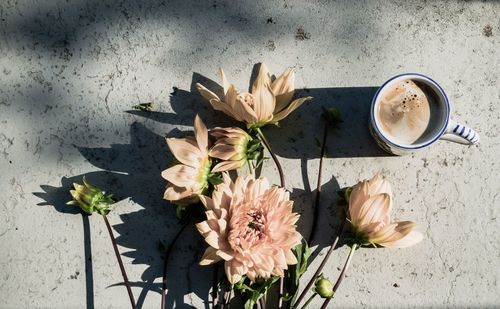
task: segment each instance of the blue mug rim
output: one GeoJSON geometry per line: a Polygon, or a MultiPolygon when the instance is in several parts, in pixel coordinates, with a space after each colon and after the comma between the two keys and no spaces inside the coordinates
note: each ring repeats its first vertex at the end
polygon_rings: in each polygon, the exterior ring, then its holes
{"type": "Polygon", "coordinates": [[[373,128],[376,132],[378,136],[384,140],[384,142],[388,144],[393,147],[405,150],[412,150],[424,148],[429,146],[439,140],[446,130],[448,126],[451,112],[450,104],[447,96],[445,92],[442,88],[439,83],[438,83],[430,77],[420,73],[403,73],[392,77],[382,84],[377,91],[372,99],[370,119],[373,124],[373,128]],[[419,76],[425,78],[434,83],[444,98],[445,103],[446,107],[446,114],[447,116],[444,124],[437,135],[431,140],[424,144],[418,146],[412,147],[405,146],[393,143],[384,136],[380,131],[377,126],[374,118],[375,108],[375,103],[381,90],[390,82],[395,79],[406,75],[410,75],[419,76]]]}

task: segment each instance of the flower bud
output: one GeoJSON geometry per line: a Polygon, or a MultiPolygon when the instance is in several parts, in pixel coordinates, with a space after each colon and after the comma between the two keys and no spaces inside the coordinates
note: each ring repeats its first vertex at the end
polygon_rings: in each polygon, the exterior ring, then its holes
{"type": "Polygon", "coordinates": [[[318,279],[316,280],[315,285],[315,292],[319,294],[322,298],[331,298],[334,294],[333,290],[333,286],[329,279],[323,277],[323,275],[320,275],[318,279]]]}
{"type": "Polygon", "coordinates": [[[216,139],[214,146],[210,150],[209,155],[214,158],[221,160],[212,170],[212,172],[220,172],[237,169],[245,165],[250,161],[258,158],[263,149],[263,148],[258,139],[253,139],[250,135],[240,128],[216,128],[211,131],[211,135],[215,137],[216,139]]]}
{"type": "Polygon", "coordinates": [[[323,114],[328,123],[333,127],[336,127],[339,123],[343,122],[342,119],[340,112],[335,108],[334,107],[328,108],[322,107],[323,109],[323,114]]]}
{"type": "Polygon", "coordinates": [[[87,213],[91,214],[95,211],[102,215],[108,214],[110,210],[110,205],[114,203],[112,198],[112,194],[106,195],[104,191],[88,183],[84,175],[83,180],[84,185],[73,183],[74,190],[69,190],[73,198],[74,199],[66,203],[68,205],[76,205],[78,206],[87,213]]]}

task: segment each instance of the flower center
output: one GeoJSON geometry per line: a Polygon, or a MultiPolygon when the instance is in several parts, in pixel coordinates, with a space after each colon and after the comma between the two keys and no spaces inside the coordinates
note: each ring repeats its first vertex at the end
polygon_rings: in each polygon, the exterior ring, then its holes
{"type": "Polygon", "coordinates": [[[257,210],[254,210],[246,214],[249,220],[247,227],[248,229],[253,230],[249,232],[255,232],[257,233],[259,238],[262,236],[262,232],[264,227],[264,218],[263,213],[257,210]]]}

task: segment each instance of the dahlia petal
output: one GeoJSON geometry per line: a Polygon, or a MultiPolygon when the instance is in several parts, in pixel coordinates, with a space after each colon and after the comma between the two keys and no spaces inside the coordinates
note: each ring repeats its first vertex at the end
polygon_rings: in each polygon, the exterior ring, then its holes
{"type": "Polygon", "coordinates": [[[212,170],[212,172],[221,172],[238,169],[244,165],[246,161],[242,160],[238,160],[240,161],[224,161],[217,164],[212,170]]]}
{"type": "Polygon", "coordinates": [[[243,274],[234,273],[234,269],[231,268],[232,261],[226,261],[224,264],[225,272],[229,282],[232,284],[236,284],[237,282],[241,280],[243,274]]]}
{"type": "Polygon", "coordinates": [[[217,158],[223,160],[228,160],[236,154],[234,146],[227,145],[221,144],[215,144],[210,150],[209,155],[212,157],[217,158]]]}
{"type": "Polygon", "coordinates": [[[397,240],[393,241],[380,243],[379,245],[386,247],[395,248],[404,248],[412,246],[418,243],[423,240],[423,235],[419,231],[413,230],[407,234],[403,237],[397,240]]]}
{"type": "Polygon", "coordinates": [[[294,94],[294,73],[292,69],[288,68],[277,78],[273,81],[271,85],[273,93],[276,97],[276,103],[275,112],[278,112],[285,108],[291,100],[294,94]]]}
{"type": "Polygon", "coordinates": [[[369,186],[367,181],[363,181],[355,185],[352,190],[349,199],[349,215],[352,223],[355,225],[359,217],[359,212],[364,203],[369,197],[369,191],[368,193],[369,186]]]}
{"type": "Polygon", "coordinates": [[[423,237],[421,233],[414,230],[416,225],[410,221],[405,221],[399,222],[392,223],[384,227],[377,232],[370,235],[370,241],[383,246],[398,248],[408,247],[421,241],[423,237]]]}
{"type": "Polygon", "coordinates": [[[166,141],[174,157],[182,163],[189,166],[196,167],[199,165],[200,158],[203,157],[203,154],[198,147],[194,139],[190,138],[167,138],[166,141]]]}
{"type": "Polygon", "coordinates": [[[194,178],[198,171],[192,167],[185,165],[181,164],[177,164],[165,170],[161,173],[162,177],[171,183],[177,186],[182,187],[192,187],[196,186],[197,182],[194,178]]]}
{"type": "Polygon", "coordinates": [[[284,109],[273,116],[272,122],[275,123],[280,121],[287,117],[288,115],[299,107],[305,102],[312,99],[312,97],[303,97],[305,98],[300,98],[295,100],[292,102],[284,109]]]}
{"type": "Polygon", "coordinates": [[[197,198],[196,196],[190,188],[180,187],[174,186],[176,185],[169,184],[166,189],[166,190],[164,194],[164,198],[165,200],[174,201],[188,199],[192,199],[191,202],[195,202],[197,198]]]}
{"type": "Polygon", "coordinates": [[[212,264],[218,262],[222,260],[222,258],[216,254],[218,250],[215,249],[211,247],[208,247],[205,251],[204,255],[203,255],[199,264],[203,266],[212,264]]]}
{"type": "Polygon", "coordinates": [[[214,231],[210,230],[206,235],[205,238],[205,242],[206,240],[207,244],[216,249],[220,249],[219,244],[219,238],[218,234],[214,231]]]}
{"type": "Polygon", "coordinates": [[[381,193],[383,194],[378,194],[371,197],[367,200],[365,202],[359,211],[359,215],[356,219],[355,226],[362,226],[367,225],[373,222],[379,222],[383,221],[385,217],[389,214],[390,208],[390,196],[385,193],[381,193]]]}
{"type": "Polygon", "coordinates": [[[214,93],[199,83],[198,82],[195,86],[200,94],[208,101],[210,102],[212,100],[216,100],[220,102],[220,98],[214,93]]]}
{"type": "Polygon", "coordinates": [[[223,250],[217,250],[217,255],[221,257],[221,258],[226,261],[230,261],[235,257],[229,253],[223,250]]]}
{"type": "Polygon", "coordinates": [[[293,254],[292,250],[285,250],[284,253],[285,253],[286,263],[289,265],[294,265],[298,263],[296,256],[293,254]]]}
{"type": "Polygon", "coordinates": [[[215,208],[214,205],[214,200],[213,202],[212,198],[202,195],[199,196],[200,200],[203,204],[207,210],[213,210],[215,208]]]}
{"type": "Polygon", "coordinates": [[[223,69],[221,68],[220,67],[220,71],[222,82],[223,87],[224,95],[226,95],[231,84],[228,81],[225,74],[223,69]]]}
{"type": "Polygon", "coordinates": [[[199,148],[203,153],[208,147],[208,132],[207,128],[201,119],[197,114],[195,117],[194,125],[195,137],[199,148]]]}
{"type": "Polygon", "coordinates": [[[196,227],[200,234],[204,237],[210,232],[212,231],[212,230],[208,224],[208,222],[207,221],[203,221],[194,225],[196,226],[196,227]]]}

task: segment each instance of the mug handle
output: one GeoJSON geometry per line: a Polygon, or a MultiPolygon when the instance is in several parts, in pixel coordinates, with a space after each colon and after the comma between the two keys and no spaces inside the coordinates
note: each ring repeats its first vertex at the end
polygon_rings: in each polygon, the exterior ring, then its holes
{"type": "Polygon", "coordinates": [[[467,145],[473,145],[478,143],[480,139],[479,134],[473,129],[458,123],[450,119],[449,123],[444,135],[441,138],[441,139],[467,145]]]}

